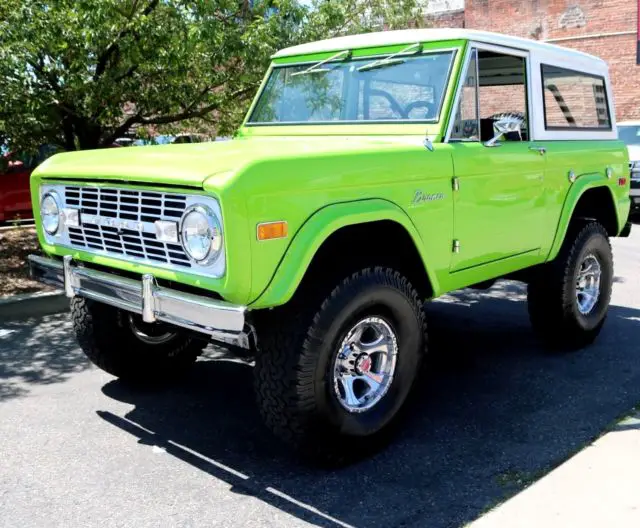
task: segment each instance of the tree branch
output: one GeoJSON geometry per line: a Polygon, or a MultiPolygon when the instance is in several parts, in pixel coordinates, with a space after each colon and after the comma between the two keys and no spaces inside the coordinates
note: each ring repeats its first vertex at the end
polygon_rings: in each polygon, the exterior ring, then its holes
{"type": "Polygon", "coordinates": [[[131,66],[127,71],[115,78],[113,82],[117,83],[123,80],[132,76],[138,70],[139,66],[138,64],[131,66]]]}
{"type": "Polygon", "coordinates": [[[198,110],[186,111],[176,114],[165,116],[160,116],[148,118],[141,118],[141,124],[150,125],[168,124],[172,123],[200,117],[209,113],[219,107],[221,103],[217,102],[206,106],[198,110]]]}
{"type": "Polygon", "coordinates": [[[58,95],[60,95],[61,91],[60,87],[57,81],[54,76],[44,70],[44,65],[42,60],[39,56],[39,62],[37,63],[27,59],[27,64],[33,68],[35,72],[39,74],[42,79],[49,87],[52,91],[58,95]]]}
{"type": "MultiPolygon", "coordinates": [[[[103,75],[106,70],[109,61],[114,53],[119,53],[119,41],[129,34],[131,31],[131,23],[128,23],[125,28],[122,29],[111,43],[99,57],[96,63],[96,70],[93,79],[95,81],[103,75]]],[[[152,0],[142,12],[142,16],[148,16],[158,5],[160,0],[152,0]]],[[[131,17],[132,19],[137,7],[137,2],[135,2],[131,17]]]]}
{"type": "Polygon", "coordinates": [[[111,132],[112,133],[102,139],[101,143],[103,146],[107,146],[111,144],[119,137],[125,134],[134,124],[138,124],[142,122],[142,119],[140,113],[136,113],[128,118],[111,132]]]}
{"type": "MultiPolygon", "coordinates": [[[[223,105],[219,100],[218,102],[208,105],[196,110],[187,109],[181,113],[165,116],[161,116],[146,118],[141,118],[139,122],[140,124],[151,125],[168,124],[185,120],[202,117],[223,105]]],[[[253,85],[236,91],[229,95],[228,99],[234,99],[246,95],[256,88],[253,85]]]]}
{"type": "Polygon", "coordinates": [[[341,34],[347,27],[355,21],[358,17],[363,16],[368,6],[361,4],[359,9],[354,9],[350,17],[347,17],[342,25],[332,31],[330,36],[334,37],[341,34]]]}
{"type": "Polygon", "coordinates": [[[187,105],[183,105],[184,111],[184,112],[188,112],[192,110],[196,107],[198,106],[198,105],[206,95],[212,88],[211,86],[207,86],[197,95],[199,96],[195,97],[191,103],[187,105]]]}

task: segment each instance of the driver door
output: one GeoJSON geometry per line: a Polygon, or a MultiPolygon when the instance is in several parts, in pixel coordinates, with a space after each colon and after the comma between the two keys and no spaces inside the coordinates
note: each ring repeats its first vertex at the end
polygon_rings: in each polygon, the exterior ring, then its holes
{"type": "Polygon", "coordinates": [[[529,141],[527,88],[526,83],[527,56],[479,49],[473,49],[470,56],[455,123],[450,138],[453,154],[455,178],[454,207],[454,251],[450,270],[455,272],[513,257],[539,252],[544,214],[544,201],[543,188],[546,160],[535,144],[529,141]],[[521,123],[519,133],[511,132],[493,142],[497,134],[495,124],[507,114],[521,123]]]}

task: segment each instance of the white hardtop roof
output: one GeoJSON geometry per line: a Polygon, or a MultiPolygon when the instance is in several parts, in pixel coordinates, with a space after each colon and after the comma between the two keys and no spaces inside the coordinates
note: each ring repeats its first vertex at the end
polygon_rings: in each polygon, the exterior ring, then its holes
{"type": "Polygon", "coordinates": [[[554,53],[565,58],[578,58],[601,62],[603,61],[597,57],[571,49],[534,40],[511,36],[493,32],[473,30],[444,28],[446,29],[417,29],[384,31],[331,38],[299,45],[283,49],[274,54],[273,58],[285,57],[326,52],[358,49],[392,45],[412,44],[418,42],[442,41],[447,40],[470,40],[524,50],[535,51],[542,51],[546,53],[554,53]]]}

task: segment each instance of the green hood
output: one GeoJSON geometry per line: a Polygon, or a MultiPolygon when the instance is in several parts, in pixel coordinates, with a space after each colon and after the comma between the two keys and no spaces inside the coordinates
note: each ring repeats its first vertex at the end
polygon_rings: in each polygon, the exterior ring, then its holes
{"type": "MultiPolygon", "coordinates": [[[[214,175],[231,172],[237,173],[251,165],[264,161],[278,159],[307,158],[311,156],[335,155],[347,152],[360,152],[372,149],[379,151],[383,148],[406,148],[407,140],[402,138],[304,137],[277,137],[273,138],[252,138],[193,144],[111,148],[58,154],[50,158],[36,169],[37,176],[48,178],[106,180],[189,186],[202,188],[205,180],[214,175]]],[[[413,138],[414,143],[419,143],[419,138],[413,138]]]]}

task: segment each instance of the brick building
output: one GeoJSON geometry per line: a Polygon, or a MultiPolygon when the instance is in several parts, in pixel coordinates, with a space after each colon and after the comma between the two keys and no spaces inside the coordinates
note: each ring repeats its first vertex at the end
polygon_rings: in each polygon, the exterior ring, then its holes
{"type": "Polygon", "coordinates": [[[612,80],[618,120],[631,119],[640,119],[640,67],[637,63],[638,15],[640,0],[430,0],[428,20],[434,27],[461,27],[493,31],[545,41],[583,51],[600,57],[608,62],[612,80]]]}

